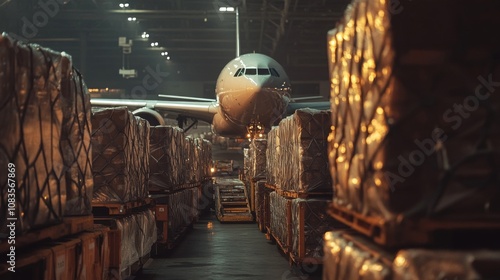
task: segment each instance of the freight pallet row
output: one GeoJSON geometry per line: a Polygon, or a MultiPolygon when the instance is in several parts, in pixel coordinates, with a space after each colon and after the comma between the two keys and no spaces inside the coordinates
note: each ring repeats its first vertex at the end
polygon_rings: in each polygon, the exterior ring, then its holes
{"type": "Polygon", "coordinates": [[[259,192],[257,194],[265,199],[259,199],[263,205],[257,205],[260,210],[258,212],[264,211],[265,213],[258,214],[259,218],[258,222],[259,226],[263,228],[267,239],[275,242],[279,248],[289,261],[291,265],[298,267],[303,267],[303,265],[318,265],[322,264],[323,253],[322,242],[323,234],[329,230],[345,228],[345,225],[330,217],[326,212],[327,206],[330,202],[330,196],[326,197],[319,197],[315,196],[306,199],[285,197],[267,187],[263,180],[258,183],[259,192]]]}
{"type": "Polygon", "coordinates": [[[150,197],[139,200],[122,203],[114,202],[93,202],[92,207],[93,216],[97,217],[119,215],[127,215],[136,212],[144,210],[150,207],[153,201],[150,197]]]}
{"type": "Polygon", "coordinates": [[[108,276],[112,279],[126,279],[132,275],[136,275],[150,259],[150,255],[154,244],[157,240],[157,232],[153,210],[149,209],[126,215],[94,218],[96,223],[109,227],[109,244],[108,248],[109,254],[109,267],[108,276]]]}
{"type": "Polygon", "coordinates": [[[172,193],[151,194],[154,204],[154,213],[158,237],[155,246],[156,253],[158,253],[175,248],[179,243],[192,228],[194,223],[198,220],[200,203],[203,198],[202,193],[205,185],[195,184],[192,188],[182,189],[172,193]]]}

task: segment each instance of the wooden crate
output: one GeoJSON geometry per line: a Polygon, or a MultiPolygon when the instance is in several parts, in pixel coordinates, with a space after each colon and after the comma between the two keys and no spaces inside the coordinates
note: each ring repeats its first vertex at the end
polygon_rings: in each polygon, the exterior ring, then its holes
{"type": "MultiPolygon", "coordinates": [[[[44,241],[51,240],[56,240],[70,235],[77,234],[86,230],[92,229],[94,224],[93,215],[86,216],[64,217],[62,223],[54,225],[49,226],[44,228],[36,229],[32,230],[25,234],[20,236],[16,236],[16,249],[21,249],[30,245],[44,241]]],[[[6,240],[2,240],[0,244],[0,254],[8,251],[11,245],[8,244],[6,240]]]]}
{"type": "Polygon", "coordinates": [[[379,217],[374,217],[366,216],[349,209],[331,204],[328,211],[331,216],[359,232],[367,236],[377,243],[388,248],[395,248],[413,246],[430,246],[434,245],[459,247],[470,244],[473,241],[479,244],[484,244],[490,246],[498,244],[497,239],[500,233],[500,222],[496,223],[489,221],[473,220],[467,221],[461,220],[437,219],[425,218],[405,219],[402,217],[392,220],[386,220],[379,217]]]}
{"type": "Polygon", "coordinates": [[[53,269],[54,267],[52,255],[52,251],[48,249],[35,249],[23,253],[17,252],[15,262],[14,272],[8,270],[10,266],[9,264],[3,261],[0,264],[0,278],[7,280],[18,280],[22,279],[39,280],[52,280],[54,272],[53,269]]]}
{"type": "Polygon", "coordinates": [[[109,251],[108,236],[109,228],[101,225],[96,225],[96,227],[91,231],[79,235],[76,237],[82,241],[82,246],[83,269],[77,273],[77,277],[74,279],[89,280],[99,280],[106,279],[109,269],[109,251]]]}

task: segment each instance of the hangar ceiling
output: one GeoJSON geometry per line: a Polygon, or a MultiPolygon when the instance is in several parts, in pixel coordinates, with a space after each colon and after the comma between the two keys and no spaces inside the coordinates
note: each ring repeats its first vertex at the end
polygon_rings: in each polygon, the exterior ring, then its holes
{"type": "Polygon", "coordinates": [[[241,53],[258,52],[270,55],[284,66],[292,80],[328,80],[326,48],[326,32],[333,28],[343,13],[349,1],[343,0],[176,0],[6,0],[0,0],[0,29],[35,43],[71,54],[74,63],[83,73],[89,86],[117,86],[125,81],[117,72],[124,65],[137,70],[140,77],[147,67],[166,69],[175,74],[169,78],[188,81],[215,81],[222,67],[236,55],[236,12],[220,12],[218,8],[226,6],[238,7],[241,53]],[[133,41],[132,52],[124,57],[118,42],[119,36],[133,41]],[[162,56],[161,52],[168,52],[169,60],[162,56]],[[144,33],[149,34],[149,38],[142,38],[144,33]],[[159,46],[150,46],[157,41],[159,46]]]}

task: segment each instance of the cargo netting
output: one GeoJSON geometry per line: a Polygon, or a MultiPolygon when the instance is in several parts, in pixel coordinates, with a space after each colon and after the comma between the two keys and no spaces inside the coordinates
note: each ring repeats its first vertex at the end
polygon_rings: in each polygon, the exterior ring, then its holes
{"type": "Polygon", "coordinates": [[[334,204],[359,213],[392,221],[399,217],[451,217],[463,220],[486,220],[498,222],[500,215],[500,184],[498,175],[500,171],[500,95],[496,94],[500,73],[498,50],[500,43],[498,36],[491,36],[499,24],[497,1],[483,1],[480,6],[470,1],[425,1],[408,3],[401,15],[391,13],[393,8],[391,1],[355,0],[347,9],[343,18],[329,34],[328,44],[331,91],[332,132],[329,138],[329,157],[335,193],[334,204]]]}
{"type": "Polygon", "coordinates": [[[331,178],[329,171],[327,152],[327,137],[330,130],[331,117],[329,111],[323,111],[307,108],[297,110],[294,114],[282,120],[278,126],[272,128],[268,134],[266,159],[267,169],[267,174],[269,183],[281,189],[291,191],[303,193],[317,192],[320,193],[332,193],[331,178]]]}

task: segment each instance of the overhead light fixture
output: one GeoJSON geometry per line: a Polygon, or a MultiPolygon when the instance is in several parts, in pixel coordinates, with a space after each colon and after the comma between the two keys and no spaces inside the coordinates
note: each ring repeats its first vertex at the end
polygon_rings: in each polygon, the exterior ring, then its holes
{"type": "Polygon", "coordinates": [[[164,56],[168,55],[168,52],[162,52],[161,55],[164,56]]]}
{"type": "Polygon", "coordinates": [[[233,7],[219,7],[219,11],[222,12],[234,12],[235,10],[235,8],[233,7]]]}
{"type": "Polygon", "coordinates": [[[166,56],[168,57],[165,59],[170,60],[171,59],[170,56],[166,56]]]}
{"type": "Polygon", "coordinates": [[[143,32],[141,36],[143,39],[149,38],[149,34],[145,32],[143,32]]]}
{"type": "Polygon", "coordinates": [[[128,21],[135,21],[138,19],[135,17],[128,17],[128,21]]]}
{"type": "Polygon", "coordinates": [[[119,6],[121,8],[128,8],[129,7],[129,3],[120,3],[119,6]]]}
{"type": "Polygon", "coordinates": [[[151,47],[157,47],[158,46],[158,42],[152,42],[151,45],[151,47]]]}

